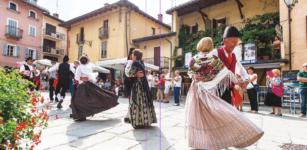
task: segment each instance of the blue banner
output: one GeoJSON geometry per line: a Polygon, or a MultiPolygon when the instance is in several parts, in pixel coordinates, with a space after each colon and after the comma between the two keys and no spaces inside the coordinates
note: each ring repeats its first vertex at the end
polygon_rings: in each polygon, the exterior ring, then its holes
{"type": "Polygon", "coordinates": [[[257,60],[243,60],[245,61],[240,61],[241,64],[250,64],[257,63],[257,60]]]}

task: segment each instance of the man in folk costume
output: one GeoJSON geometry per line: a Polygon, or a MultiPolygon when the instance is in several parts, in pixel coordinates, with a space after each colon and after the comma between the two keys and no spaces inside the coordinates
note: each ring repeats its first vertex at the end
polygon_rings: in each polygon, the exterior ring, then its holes
{"type": "MultiPolygon", "coordinates": [[[[20,68],[20,73],[23,77],[23,79],[25,79],[33,83],[34,83],[33,79],[35,78],[35,74],[38,74],[38,71],[32,66],[33,62],[33,59],[30,57],[29,57],[25,60],[26,62],[26,64],[22,65],[20,68]]],[[[31,84],[29,87],[31,92],[32,90],[33,92],[34,88],[31,84]]]]}
{"type": "Polygon", "coordinates": [[[54,93],[55,89],[53,85],[54,83],[55,78],[56,80],[56,70],[53,71],[49,73],[47,73],[50,68],[56,66],[56,60],[52,59],[54,60],[51,60],[51,62],[52,66],[47,68],[43,71],[43,73],[48,75],[49,83],[49,94],[50,102],[52,103],[54,99],[54,93]]]}
{"type": "Polygon", "coordinates": [[[57,108],[62,108],[63,98],[64,100],[65,94],[65,93],[69,87],[70,76],[69,75],[70,71],[73,72],[75,72],[75,70],[73,66],[69,64],[68,65],[69,58],[66,54],[63,59],[63,63],[57,66],[55,66],[49,69],[48,72],[49,73],[53,71],[58,70],[58,82],[57,84],[55,93],[59,101],[57,108]],[[60,92],[61,89],[61,94],[60,92]]]}
{"type": "MultiPolygon", "coordinates": [[[[233,52],[238,43],[239,37],[241,37],[241,33],[233,26],[227,26],[225,29],[224,33],[223,38],[224,47],[220,48],[221,49],[214,50],[210,53],[220,58],[221,60],[224,64],[232,73],[240,75],[244,80],[241,83],[240,81],[240,85],[243,89],[244,88],[248,85],[249,81],[249,77],[246,70],[238,60],[237,62],[234,52],[233,52]]],[[[232,92],[236,93],[234,94],[233,95],[237,98],[242,99],[239,94],[236,94],[238,92],[234,92],[234,84],[231,84],[229,88],[224,93],[220,98],[224,100],[230,104],[231,104],[232,96],[232,92]]],[[[202,81],[202,77],[196,77],[197,81],[202,81]]]]}

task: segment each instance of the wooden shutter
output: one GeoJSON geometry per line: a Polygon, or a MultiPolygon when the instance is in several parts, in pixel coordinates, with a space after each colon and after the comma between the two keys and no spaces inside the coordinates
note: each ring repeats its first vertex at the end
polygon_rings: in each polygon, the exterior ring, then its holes
{"type": "Polygon", "coordinates": [[[213,19],[213,28],[217,28],[216,19],[213,19]]]}
{"type": "Polygon", "coordinates": [[[18,29],[17,24],[17,22],[13,20],[9,20],[9,29],[10,29],[9,33],[12,35],[17,36],[18,32],[17,27],[18,29]]]}
{"type": "Polygon", "coordinates": [[[101,43],[101,58],[107,58],[107,41],[105,41],[101,43]]]}
{"type": "Polygon", "coordinates": [[[35,50],[35,59],[37,59],[38,61],[39,57],[39,50],[35,50]]]}
{"type": "Polygon", "coordinates": [[[17,46],[16,51],[16,57],[20,57],[20,55],[21,47],[19,46],[17,46]]]}
{"type": "Polygon", "coordinates": [[[7,55],[7,43],[3,43],[2,53],[3,55],[7,55]]]}
{"type": "Polygon", "coordinates": [[[160,66],[160,47],[154,47],[154,65],[159,66],[160,66]]]}
{"type": "Polygon", "coordinates": [[[186,34],[190,34],[190,26],[187,26],[186,29],[186,34]]]}
{"type": "Polygon", "coordinates": [[[36,31],[36,28],[31,26],[30,27],[30,35],[32,36],[36,36],[36,33],[35,35],[36,31]]]}
{"type": "Polygon", "coordinates": [[[29,56],[29,48],[25,47],[25,58],[28,58],[29,56]]]}

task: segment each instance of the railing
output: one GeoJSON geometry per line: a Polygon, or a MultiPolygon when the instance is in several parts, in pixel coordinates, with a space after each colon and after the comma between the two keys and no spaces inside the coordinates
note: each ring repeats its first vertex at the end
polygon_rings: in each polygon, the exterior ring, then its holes
{"type": "Polygon", "coordinates": [[[151,58],[143,59],[143,61],[149,64],[155,65],[158,66],[162,65],[161,66],[161,68],[167,68],[169,67],[169,63],[170,59],[169,57],[160,57],[162,58],[158,57],[153,57],[155,58],[151,58]]]}
{"type": "Polygon", "coordinates": [[[83,43],[85,38],[85,34],[84,33],[81,33],[77,34],[76,39],[76,43],[78,43],[76,44],[83,43]]]}
{"type": "Polygon", "coordinates": [[[47,53],[57,55],[63,56],[64,54],[64,49],[63,48],[48,46],[44,46],[42,47],[43,49],[43,53],[47,53]]]}
{"type": "MultiPolygon", "coordinates": [[[[279,50],[277,50],[276,51],[275,46],[257,46],[257,58],[258,62],[260,60],[276,60],[285,59],[285,56],[280,53],[282,52],[281,45],[279,45],[279,50]]],[[[254,55],[253,53],[255,52],[250,53],[246,52],[249,50],[245,50],[245,55],[254,55]]]]}
{"type": "Polygon", "coordinates": [[[108,38],[109,36],[108,32],[109,34],[109,27],[102,27],[100,28],[99,29],[99,37],[100,39],[104,38],[108,38]]]}
{"type": "Polygon", "coordinates": [[[20,29],[13,26],[11,26],[7,25],[6,27],[6,31],[5,36],[10,37],[15,37],[13,38],[21,39],[22,38],[23,30],[20,29]]]}
{"type": "Polygon", "coordinates": [[[44,36],[46,36],[56,39],[61,40],[65,40],[65,34],[60,33],[55,31],[51,29],[44,29],[43,32],[44,36]]]}

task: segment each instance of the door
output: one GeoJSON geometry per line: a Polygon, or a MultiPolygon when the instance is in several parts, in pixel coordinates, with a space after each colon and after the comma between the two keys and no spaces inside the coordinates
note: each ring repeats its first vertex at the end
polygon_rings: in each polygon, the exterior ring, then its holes
{"type": "Polygon", "coordinates": [[[57,42],[46,39],[44,39],[43,44],[43,52],[47,52],[52,53],[52,49],[55,49],[56,47],[56,43],[57,42]]]}
{"type": "Polygon", "coordinates": [[[54,26],[50,24],[46,23],[46,29],[45,34],[48,35],[52,36],[52,32],[54,34],[56,34],[56,26],[54,26]]]}
{"type": "Polygon", "coordinates": [[[107,28],[108,26],[108,20],[105,20],[104,23],[104,27],[107,28]]]}
{"type": "Polygon", "coordinates": [[[154,65],[159,66],[160,66],[160,47],[154,47],[154,65]]]}
{"type": "Polygon", "coordinates": [[[8,30],[7,30],[9,35],[11,35],[17,37],[18,33],[18,28],[17,21],[16,21],[9,19],[8,26],[8,30]]]}

